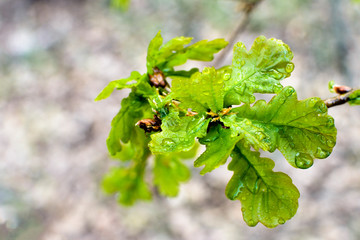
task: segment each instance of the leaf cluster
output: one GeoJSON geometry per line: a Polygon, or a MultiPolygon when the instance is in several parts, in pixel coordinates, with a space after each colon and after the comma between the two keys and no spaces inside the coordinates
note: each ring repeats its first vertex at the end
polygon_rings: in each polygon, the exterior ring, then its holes
{"type": "Polygon", "coordinates": [[[205,174],[224,164],[231,158],[228,168],[233,174],[224,192],[229,199],[241,201],[244,221],[250,226],[255,226],[260,222],[268,227],[274,227],[285,222],[294,216],[298,207],[299,192],[288,175],[273,171],[274,163],[272,159],[260,157],[260,150],[272,152],[279,150],[293,167],[303,169],[311,167],[316,159],[328,158],[336,142],[336,131],[333,118],[327,114],[327,108],[324,102],[318,98],[299,100],[293,87],[283,87],[280,81],[290,76],[294,68],[292,61],[293,55],[289,47],[280,40],[258,37],[248,51],[241,41],[234,46],[232,65],[216,69],[212,67],[205,67],[201,72],[197,69],[175,71],[175,67],[183,64],[188,60],[211,61],[214,54],[226,46],[226,42],[221,39],[210,41],[204,40],[188,46],[192,38],[182,37],[175,38],[164,44],[160,31],[150,43],[147,58],[147,73],[132,72],[130,77],[110,82],[95,100],[100,100],[109,96],[114,89],[131,88],[130,96],[122,100],[120,112],[113,119],[107,145],[111,156],[121,160],[120,166],[113,169],[104,179],[103,188],[110,193],[117,193],[119,203],[132,204],[139,199],[151,199],[150,190],[144,179],[146,167],[150,155],[155,155],[152,163],[153,183],[162,195],[177,196],[179,189],[179,184],[189,179],[190,172],[181,159],[195,156],[198,142],[207,148],[194,162],[194,167],[203,167],[200,174],[205,174]],[[150,125],[145,133],[135,124],[152,118],[161,120],[158,127],[154,121],[145,121],[150,125]],[[274,94],[270,101],[256,100],[255,94],[274,94]],[[167,82],[171,79],[171,85],[167,82]]]}

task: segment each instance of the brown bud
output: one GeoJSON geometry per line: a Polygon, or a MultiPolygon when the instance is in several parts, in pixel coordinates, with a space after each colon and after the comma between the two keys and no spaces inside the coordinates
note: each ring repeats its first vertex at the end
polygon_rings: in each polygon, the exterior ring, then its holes
{"type": "Polygon", "coordinates": [[[149,74],[150,82],[150,83],[152,86],[165,88],[168,85],[165,79],[163,72],[156,67],[153,70],[153,75],[149,74]]]}
{"type": "Polygon", "coordinates": [[[138,126],[143,129],[144,129],[145,132],[154,132],[161,131],[161,120],[155,115],[154,114],[154,119],[144,119],[140,120],[135,124],[138,126]]]}
{"type": "Polygon", "coordinates": [[[352,90],[352,88],[347,86],[341,85],[334,85],[333,88],[334,91],[339,94],[343,94],[348,92],[352,90]]]}

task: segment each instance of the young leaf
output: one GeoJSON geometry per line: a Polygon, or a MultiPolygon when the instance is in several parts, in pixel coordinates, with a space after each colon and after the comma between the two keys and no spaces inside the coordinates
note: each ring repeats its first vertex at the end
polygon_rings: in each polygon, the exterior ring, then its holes
{"type": "Polygon", "coordinates": [[[249,51],[247,51],[245,45],[239,41],[234,47],[234,51],[232,67],[232,74],[230,80],[225,82],[225,89],[226,93],[225,100],[225,105],[237,105],[242,102],[247,103],[251,103],[255,101],[255,97],[252,93],[277,93],[283,88],[279,81],[289,76],[294,69],[294,65],[291,61],[293,57],[293,54],[288,46],[281,41],[273,38],[267,39],[262,35],[255,40],[253,45],[249,51]]]}
{"type": "Polygon", "coordinates": [[[144,180],[144,164],[138,163],[133,166],[128,168],[122,167],[112,168],[108,174],[104,176],[102,184],[103,189],[105,192],[110,194],[119,193],[117,196],[118,202],[124,205],[133,205],[136,200],[151,200],[151,193],[147,185],[144,180]]]}
{"type": "MultiPolygon", "coordinates": [[[[310,98],[298,102],[295,90],[291,87],[286,87],[268,103],[263,100],[258,101],[251,107],[248,103],[232,110],[237,117],[237,121],[244,119],[250,120],[250,125],[258,134],[263,136],[262,140],[263,145],[247,139],[255,149],[261,148],[265,150],[274,151],[277,147],[292,166],[300,168],[307,168],[313,165],[313,158],[325,158],[331,153],[336,141],[336,130],[333,118],[327,114],[327,107],[321,99],[317,98],[310,98]]],[[[232,127],[229,122],[230,129],[232,127]]]]}
{"type": "Polygon", "coordinates": [[[239,199],[242,205],[243,218],[249,226],[255,226],[259,222],[270,228],[275,227],[280,224],[284,224],[288,220],[294,216],[298,207],[298,199],[300,196],[299,192],[292,182],[291,178],[281,172],[273,172],[274,163],[271,159],[265,158],[260,158],[260,153],[252,151],[244,147],[239,143],[234,150],[232,154],[232,160],[228,167],[228,170],[235,171],[226,188],[226,196],[232,200],[239,199]]]}
{"type": "Polygon", "coordinates": [[[138,84],[137,82],[128,84],[128,83],[132,81],[137,80],[141,77],[141,74],[139,72],[135,71],[133,71],[130,76],[130,77],[123,79],[111,81],[100,93],[95,99],[95,101],[97,101],[105,99],[111,95],[115,88],[119,90],[122,89],[126,88],[130,88],[137,85],[138,84]]]}
{"type": "Polygon", "coordinates": [[[227,43],[224,39],[216,39],[212,41],[203,40],[187,47],[184,46],[191,42],[192,38],[186,37],[178,37],[171,40],[162,46],[163,39],[159,31],[154,38],[150,43],[148,48],[147,61],[147,69],[148,73],[152,74],[154,66],[165,72],[172,69],[175,66],[183,65],[188,59],[204,61],[210,61],[213,59],[213,55],[225,47],[226,47],[227,43]]]}
{"type": "Polygon", "coordinates": [[[211,128],[208,134],[203,138],[199,139],[200,143],[205,144],[207,149],[200,155],[198,159],[195,160],[194,164],[195,168],[204,165],[206,166],[201,170],[200,174],[204,174],[213,170],[226,162],[235,145],[241,138],[237,136],[231,136],[231,131],[228,129],[224,129],[219,125],[211,128]]]}
{"type": "Polygon", "coordinates": [[[202,73],[198,72],[193,74],[190,79],[183,77],[173,77],[172,86],[172,91],[173,97],[181,102],[180,106],[185,109],[190,108],[194,111],[201,112],[205,112],[209,109],[215,113],[219,111],[223,108],[223,104],[224,92],[223,93],[224,82],[223,75],[218,73],[214,68],[204,68],[202,73]]]}
{"type": "Polygon", "coordinates": [[[155,163],[153,171],[154,171],[154,183],[158,188],[161,194],[172,197],[177,196],[179,190],[179,186],[180,182],[184,182],[188,180],[190,176],[190,170],[182,163],[177,155],[173,154],[169,154],[165,155],[155,155],[155,163]]]}
{"type": "Polygon", "coordinates": [[[149,144],[152,153],[157,154],[161,154],[173,152],[178,152],[187,151],[193,148],[195,141],[195,137],[202,137],[206,135],[207,126],[208,126],[210,119],[206,119],[205,116],[197,115],[192,117],[188,116],[179,117],[178,112],[172,111],[163,119],[161,127],[162,131],[151,135],[151,140],[149,144]]]}
{"type": "Polygon", "coordinates": [[[353,93],[352,92],[349,96],[350,101],[349,102],[350,105],[360,105],[360,89],[355,90],[353,93]]]}
{"type": "Polygon", "coordinates": [[[111,125],[111,129],[109,135],[107,139],[107,146],[109,151],[112,156],[116,156],[115,155],[122,150],[121,142],[126,143],[130,140],[131,136],[134,135],[137,128],[135,125],[137,121],[146,118],[152,118],[153,116],[150,106],[143,98],[133,93],[130,93],[129,97],[123,99],[121,104],[121,108],[117,115],[113,118],[111,125]]]}

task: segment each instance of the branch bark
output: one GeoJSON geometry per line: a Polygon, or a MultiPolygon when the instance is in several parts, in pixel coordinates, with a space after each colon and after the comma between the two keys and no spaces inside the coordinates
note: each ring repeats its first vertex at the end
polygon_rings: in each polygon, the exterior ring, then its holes
{"type": "Polygon", "coordinates": [[[324,102],[328,108],[344,104],[350,101],[350,95],[358,89],[351,89],[351,90],[347,92],[334,97],[333,98],[325,99],[324,102]]]}

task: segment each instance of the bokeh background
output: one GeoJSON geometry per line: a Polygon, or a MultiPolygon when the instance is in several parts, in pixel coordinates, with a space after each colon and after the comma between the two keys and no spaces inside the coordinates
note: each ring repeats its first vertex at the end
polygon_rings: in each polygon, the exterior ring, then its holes
{"type": "MultiPolygon", "coordinates": [[[[312,168],[305,170],[295,169],[289,166],[278,151],[271,155],[276,163],[276,170],[288,172],[301,193],[298,212],[292,220],[274,229],[267,229],[260,224],[252,229],[243,222],[239,202],[232,202],[225,197],[224,189],[231,175],[224,166],[205,176],[199,176],[199,169],[192,168],[192,179],[182,186],[178,197],[169,199],[155,195],[152,202],[141,202],[130,208],[118,206],[114,197],[104,195],[100,186],[102,177],[113,163],[108,156],[105,142],[112,118],[117,112],[127,91],[114,93],[109,99],[96,103],[92,100],[109,81],[128,76],[133,69],[144,73],[147,44],[160,29],[166,41],[178,35],[193,36],[195,40],[221,38],[229,38],[243,16],[241,1],[231,0],[132,0],[127,11],[111,8],[106,0],[0,0],[0,240],[110,240],[187,239],[191,240],[246,239],[342,239],[351,240],[360,239],[360,108],[344,105],[329,109],[329,113],[334,116],[338,134],[337,144],[331,156],[324,160],[317,160],[312,168]]],[[[236,38],[249,47],[258,34],[281,39],[290,46],[294,53],[295,70],[290,78],[282,82],[294,86],[300,99],[315,96],[325,99],[332,96],[326,87],[329,80],[359,88],[360,70],[360,4],[355,1],[339,0],[291,0],[265,0],[252,11],[246,30],[236,38]]],[[[190,62],[184,67],[213,65],[190,62]]],[[[230,51],[222,64],[230,64],[232,55],[230,51]]]]}

